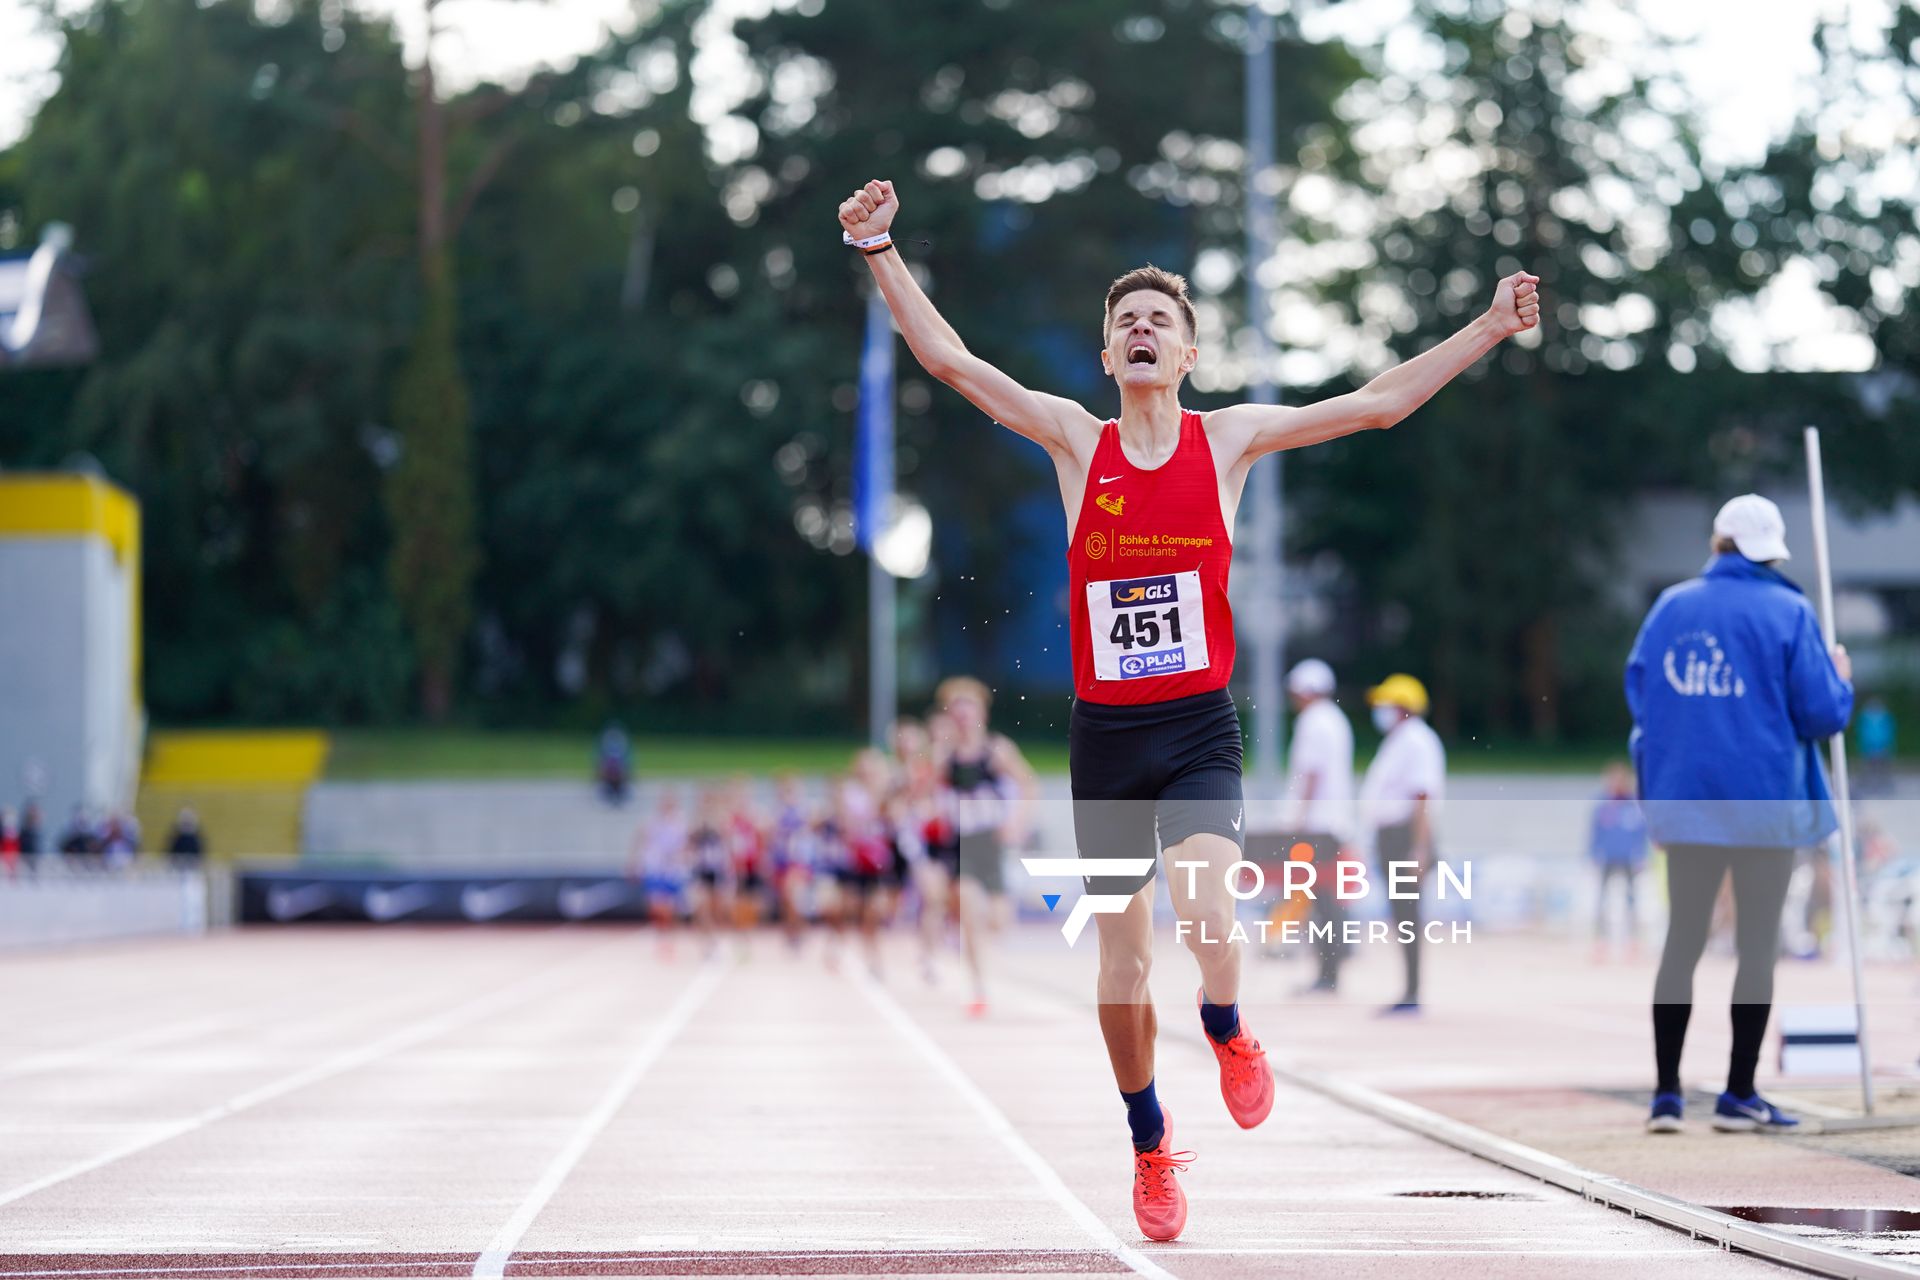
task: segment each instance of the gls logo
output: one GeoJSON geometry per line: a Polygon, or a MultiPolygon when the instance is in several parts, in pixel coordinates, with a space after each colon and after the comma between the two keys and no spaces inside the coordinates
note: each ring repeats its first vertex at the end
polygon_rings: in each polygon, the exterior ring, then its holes
{"type": "MultiPolygon", "coordinates": [[[[1154,866],[1154,858],[1135,858],[1023,857],[1021,861],[1026,870],[1035,877],[1064,877],[1078,880],[1089,876],[1131,877],[1146,875],[1154,866]]],[[[1076,942],[1092,914],[1123,914],[1131,900],[1132,894],[1102,894],[1084,893],[1073,903],[1061,931],[1071,947],[1076,942]]]]}
{"type": "Polygon", "coordinates": [[[1177,580],[1171,575],[1157,577],[1118,581],[1110,583],[1111,601],[1116,608],[1158,604],[1177,600],[1177,580]]]}

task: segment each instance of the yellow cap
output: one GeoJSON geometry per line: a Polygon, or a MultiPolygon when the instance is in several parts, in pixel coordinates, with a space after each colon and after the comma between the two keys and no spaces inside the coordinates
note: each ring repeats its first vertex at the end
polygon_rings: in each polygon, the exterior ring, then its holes
{"type": "Polygon", "coordinates": [[[1378,685],[1368,690],[1367,699],[1370,705],[1389,705],[1399,707],[1416,715],[1426,715],[1429,705],[1429,697],[1425,686],[1415,677],[1402,673],[1396,673],[1389,676],[1378,685]]]}

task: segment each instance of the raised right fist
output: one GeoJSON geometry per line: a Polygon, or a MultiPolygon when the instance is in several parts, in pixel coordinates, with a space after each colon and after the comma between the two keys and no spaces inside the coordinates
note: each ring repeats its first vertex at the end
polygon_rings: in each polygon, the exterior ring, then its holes
{"type": "Polygon", "coordinates": [[[891,181],[871,180],[840,204],[838,215],[840,224],[856,240],[872,237],[888,231],[899,209],[899,204],[891,181]]]}

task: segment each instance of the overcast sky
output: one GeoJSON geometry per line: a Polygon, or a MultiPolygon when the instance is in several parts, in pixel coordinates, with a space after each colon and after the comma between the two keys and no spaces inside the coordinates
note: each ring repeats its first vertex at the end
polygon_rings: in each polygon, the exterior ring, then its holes
{"type": "MultiPolygon", "coordinates": [[[[1639,10],[1661,34],[1686,42],[1676,59],[1704,110],[1708,158],[1729,162],[1752,159],[1791,124],[1796,109],[1811,99],[1808,78],[1818,67],[1810,36],[1823,11],[1847,11],[1863,31],[1884,16],[1889,0],[1567,0],[1585,24],[1604,28],[1624,10],[1639,10]]],[[[641,0],[549,0],[545,3],[517,3],[512,0],[445,0],[440,10],[452,36],[443,44],[443,71],[449,80],[517,79],[536,67],[564,64],[601,41],[609,29],[629,25],[641,0]]],[[[1760,348],[1785,340],[1793,353],[1777,362],[1800,367],[1860,367],[1872,354],[1863,337],[1839,332],[1810,281],[1787,282],[1751,324],[1740,326],[1755,350],[1742,365],[1777,363],[1758,355],[1760,348]]],[[[39,31],[36,13],[24,0],[0,0],[0,147],[22,135],[35,108],[55,86],[58,40],[39,31]]],[[[1408,0],[1347,0],[1320,10],[1314,24],[1366,43],[1389,38],[1408,0]]],[[[692,74],[707,101],[725,100],[741,66],[721,23],[714,23],[692,74]]],[[[396,14],[411,47],[419,43],[419,5],[408,0],[350,0],[358,10],[396,14]]],[[[822,0],[716,0],[716,9],[742,15],[822,0]]]]}

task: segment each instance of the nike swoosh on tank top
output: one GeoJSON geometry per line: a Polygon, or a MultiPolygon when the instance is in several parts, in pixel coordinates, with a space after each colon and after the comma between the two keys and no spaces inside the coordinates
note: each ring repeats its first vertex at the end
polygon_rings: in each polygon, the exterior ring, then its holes
{"type": "Polygon", "coordinates": [[[1106,422],[1088,472],[1088,485],[1068,544],[1070,630],[1076,695],[1085,702],[1137,706],[1219,690],[1229,684],[1236,652],[1228,588],[1232,548],[1221,508],[1218,476],[1199,413],[1183,410],[1179,441],[1165,464],[1152,470],[1136,467],[1125,458],[1115,421],[1106,422]]]}

